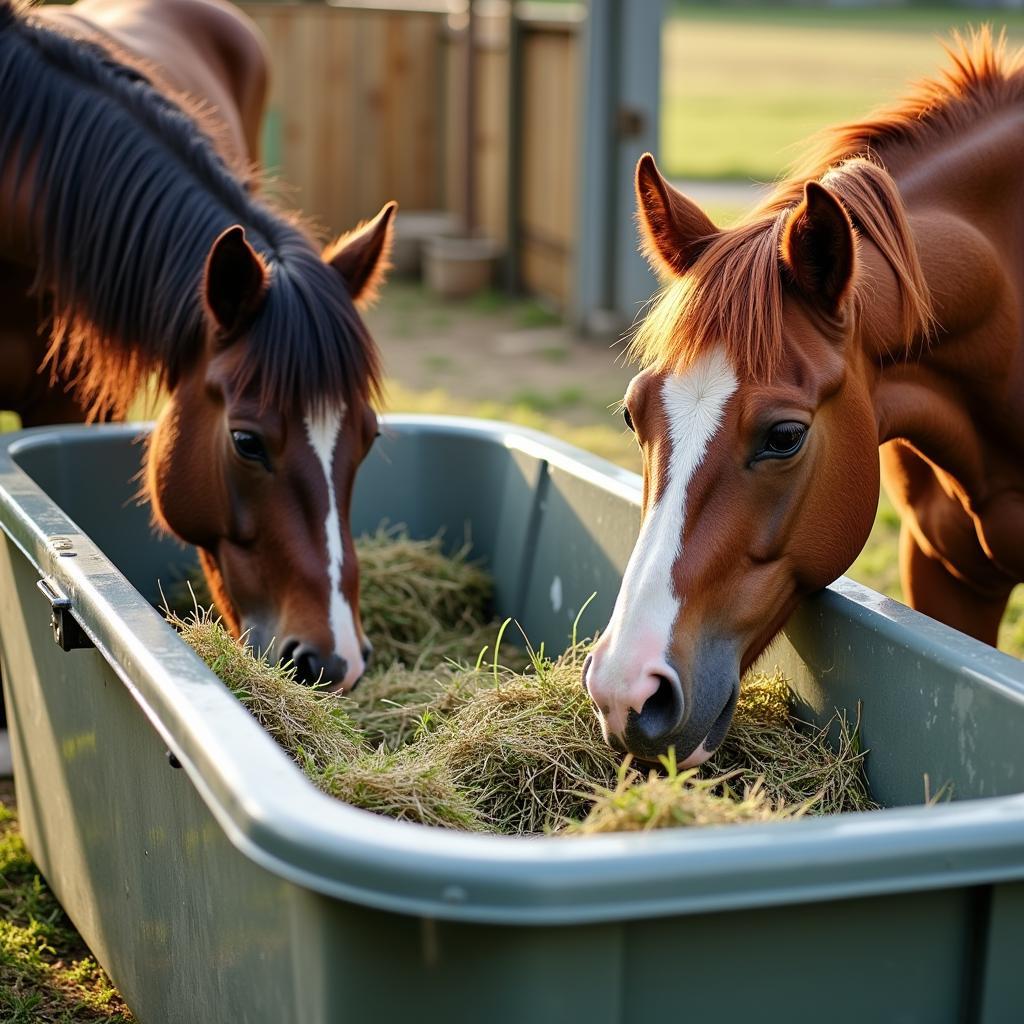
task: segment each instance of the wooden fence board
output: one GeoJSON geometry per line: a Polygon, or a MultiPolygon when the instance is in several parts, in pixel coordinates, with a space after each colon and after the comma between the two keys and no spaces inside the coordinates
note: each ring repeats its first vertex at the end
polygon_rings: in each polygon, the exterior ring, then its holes
{"type": "Polygon", "coordinates": [[[557,32],[547,28],[540,30],[525,29],[522,40],[522,134],[519,149],[521,276],[528,289],[549,297],[561,305],[568,303],[571,278],[570,266],[575,250],[577,150],[577,39],[574,31],[557,32]]]}
{"type": "Polygon", "coordinates": [[[263,31],[271,55],[271,83],[265,149],[283,183],[281,191],[294,205],[335,234],[372,215],[392,197],[407,209],[435,209],[444,204],[440,151],[443,142],[440,83],[443,77],[441,31],[445,18],[435,10],[392,10],[377,8],[252,3],[241,5],[263,31]]]}
{"type": "MultiPolygon", "coordinates": [[[[367,2],[343,6],[250,3],[241,5],[264,32],[270,50],[272,74],[264,152],[277,167],[285,197],[334,234],[372,215],[390,198],[409,210],[442,208],[461,213],[463,200],[462,117],[465,85],[460,33],[452,30],[443,4],[388,5],[367,2]]],[[[479,17],[476,123],[474,134],[478,219],[481,230],[504,247],[508,242],[510,173],[517,184],[516,198],[519,277],[525,285],[564,306],[569,301],[575,252],[580,40],[578,19],[552,17],[547,9],[522,21],[520,75],[510,81],[509,8],[494,4],[479,17]],[[510,87],[518,90],[519,138],[510,138],[510,87]]]]}

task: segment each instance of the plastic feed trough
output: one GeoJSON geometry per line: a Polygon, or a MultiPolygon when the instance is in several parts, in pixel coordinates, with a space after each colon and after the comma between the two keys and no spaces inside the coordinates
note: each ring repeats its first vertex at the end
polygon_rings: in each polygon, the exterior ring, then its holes
{"type": "MultiPolygon", "coordinates": [[[[158,586],[190,563],[192,554],[151,531],[147,509],[134,501],[138,427],[49,428],[5,437],[0,445],[0,612],[3,675],[14,750],[21,821],[32,853],[81,932],[144,1024],[212,1022],[443,1021],[618,1022],[690,1019],[951,1022],[1024,1020],[1024,988],[1017,960],[1024,930],[1024,666],[846,580],[804,604],[769,657],[787,671],[812,716],[863,702],[862,729],[873,791],[887,810],[838,818],[583,839],[518,839],[458,834],[385,820],[340,804],[317,792],[152,608],[158,586]],[[949,782],[956,801],[923,808],[925,772],[933,789],[949,782]]],[[[383,518],[408,524],[412,534],[462,540],[466,527],[497,580],[497,611],[516,615],[533,641],[563,646],[582,601],[598,591],[581,624],[585,632],[604,625],[638,527],[639,478],[535,432],[476,420],[394,417],[359,477],[353,512],[354,531],[372,529],[383,518]]]]}

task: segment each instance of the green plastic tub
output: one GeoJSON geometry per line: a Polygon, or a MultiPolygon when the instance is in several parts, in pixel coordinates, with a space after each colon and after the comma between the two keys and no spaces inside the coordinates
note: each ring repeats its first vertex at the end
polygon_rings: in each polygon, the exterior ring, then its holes
{"type": "MultiPolygon", "coordinates": [[[[143,1024],[316,1024],[329,1021],[558,1022],[682,1021],[995,1022],[1024,1020],[1024,989],[1018,964],[1024,928],[1024,665],[845,580],[803,605],[770,657],[788,672],[812,715],[861,706],[868,775],[885,811],[833,818],[642,835],[524,839],[463,835],[385,820],[342,805],[317,792],[152,608],[158,578],[168,580],[192,559],[188,551],[152,533],[147,510],[134,501],[138,427],[49,428],[5,437],[0,448],[0,618],[3,680],[12,734],[20,815],[29,847],[64,906],[143,1024]],[[925,808],[925,774],[933,791],[949,783],[954,801],[925,808]]],[[[582,628],[603,627],[638,526],[639,478],[534,432],[477,420],[393,418],[359,479],[353,513],[356,532],[389,518],[426,537],[442,528],[458,544],[468,523],[477,552],[496,574],[498,612],[516,614],[533,640],[563,645],[582,601],[597,591],[582,628]]]]}

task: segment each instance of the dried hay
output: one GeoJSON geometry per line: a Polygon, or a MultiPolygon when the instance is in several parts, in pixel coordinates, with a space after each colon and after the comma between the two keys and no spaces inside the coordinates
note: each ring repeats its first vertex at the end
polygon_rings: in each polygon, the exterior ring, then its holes
{"type": "Polygon", "coordinates": [[[571,835],[770,820],[871,809],[857,727],[838,712],[823,729],[796,720],[789,688],[781,674],[752,676],[743,686],[730,734],[713,759],[698,771],[679,771],[670,755],[655,771],[626,763],[604,743],[579,674],[589,643],[575,643],[557,660],[530,651],[528,668],[520,671],[484,657],[498,627],[485,618],[491,590],[487,576],[469,561],[467,547],[445,557],[439,539],[420,543],[390,529],[361,542],[364,621],[378,648],[378,666],[351,697],[342,698],[297,683],[290,669],[274,665],[231,637],[212,615],[196,607],[189,616],[168,615],[185,638],[321,790],[356,806],[404,820],[460,829],[516,835],[555,833],[571,835]]]}

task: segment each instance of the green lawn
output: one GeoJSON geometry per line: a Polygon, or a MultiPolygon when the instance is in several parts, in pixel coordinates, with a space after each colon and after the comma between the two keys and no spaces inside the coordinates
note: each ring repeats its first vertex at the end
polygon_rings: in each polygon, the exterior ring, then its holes
{"type": "Polygon", "coordinates": [[[811,134],[834,123],[856,118],[904,93],[908,82],[934,72],[946,60],[938,42],[955,27],[986,22],[1007,27],[1011,42],[1024,44],[1024,12],[935,9],[895,10],[723,9],[682,3],[667,20],[663,38],[663,96],[661,158],[666,172],[680,177],[773,179],[800,151],[799,144],[811,134]]]}
{"type": "Polygon", "coordinates": [[[31,860],[16,829],[16,816],[0,801],[0,1020],[8,1024],[131,1024],[133,1018],[103,971],[99,968],[31,860]]]}
{"type": "MultiPolygon", "coordinates": [[[[899,580],[898,555],[899,516],[883,493],[872,532],[864,549],[847,573],[850,577],[883,594],[902,601],[902,593],[899,580]]],[[[1024,659],[1024,586],[1018,586],[1012,596],[1000,630],[999,648],[1015,656],[1024,659]]]]}

